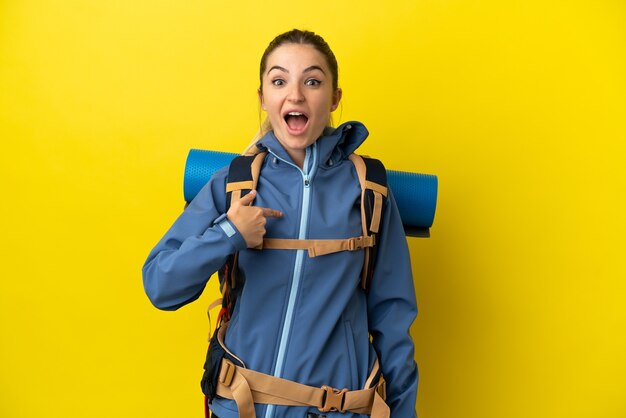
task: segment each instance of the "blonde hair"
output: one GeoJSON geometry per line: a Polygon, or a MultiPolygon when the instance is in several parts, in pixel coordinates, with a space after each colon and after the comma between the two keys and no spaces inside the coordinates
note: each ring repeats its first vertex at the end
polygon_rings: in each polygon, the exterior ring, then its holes
{"type": "Polygon", "coordinates": [[[248,146],[245,149],[242,154],[245,155],[254,155],[258,153],[258,149],[256,145],[259,140],[265,136],[268,132],[272,130],[272,126],[270,121],[268,117],[266,117],[261,124],[259,129],[248,146]]]}

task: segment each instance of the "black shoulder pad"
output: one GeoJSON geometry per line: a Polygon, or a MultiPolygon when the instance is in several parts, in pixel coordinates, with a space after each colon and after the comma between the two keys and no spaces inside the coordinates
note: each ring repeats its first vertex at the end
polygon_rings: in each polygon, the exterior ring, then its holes
{"type": "Polygon", "coordinates": [[[387,173],[385,168],[381,161],[377,159],[366,157],[362,157],[366,166],[366,180],[376,183],[382,186],[387,187],[387,173]]]}
{"type": "Polygon", "coordinates": [[[228,178],[228,182],[234,182],[247,181],[252,180],[251,166],[255,156],[248,156],[242,155],[234,158],[230,164],[228,178]]]}
{"type": "MultiPolygon", "coordinates": [[[[252,181],[253,177],[251,167],[254,160],[255,156],[240,155],[234,158],[230,163],[227,183],[233,183],[245,181],[252,181]]],[[[226,212],[230,208],[231,200],[231,192],[228,191],[226,201],[226,212]]],[[[248,189],[243,190],[241,195],[244,196],[251,191],[248,189]]]]}

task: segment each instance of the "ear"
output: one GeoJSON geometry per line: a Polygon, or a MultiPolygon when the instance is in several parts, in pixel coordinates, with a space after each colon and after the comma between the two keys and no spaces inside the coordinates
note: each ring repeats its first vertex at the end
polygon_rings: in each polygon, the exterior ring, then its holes
{"type": "Polygon", "coordinates": [[[265,112],[266,108],[264,103],[263,94],[261,89],[260,87],[257,91],[258,99],[259,97],[259,102],[261,106],[261,107],[265,112]]]}
{"type": "Polygon", "coordinates": [[[341,88],[337,88],[337,89],[333,94],[333,99],[331,107],[331,112],[335,110],[338,106],[342,97],[342,90],[341,88]]]}

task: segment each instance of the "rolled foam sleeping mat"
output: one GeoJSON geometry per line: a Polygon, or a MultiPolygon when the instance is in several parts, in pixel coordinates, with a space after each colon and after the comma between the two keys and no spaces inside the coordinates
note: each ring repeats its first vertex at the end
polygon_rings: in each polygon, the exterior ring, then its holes
{"type": "MultiPolygon", "coordinates": [[[[436,207],[438,184],[437,177],[433,175],[399,171],[387,170],[388,186],[392,191],[396,201],[405,230],[406,234],[410,236],[429,237],[429,228],[433,223],[436,207]]],[[[184,179],[184,197],[186,202],[190,202],[216,171],[229,165],[232,160],[240,154],[197,149],[191,149],[186,160],[184,179]]]]}

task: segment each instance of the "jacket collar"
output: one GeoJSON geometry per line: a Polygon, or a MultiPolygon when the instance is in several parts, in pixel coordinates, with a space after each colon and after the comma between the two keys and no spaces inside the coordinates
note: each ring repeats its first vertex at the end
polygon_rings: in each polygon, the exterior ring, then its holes
{"type": "MultiPolygon", "coordinates": [[[[369,133],[363,124],[355,121],[344,123],[336,128],[329,127],[325,129],[322,135],[316,142],[318,155],[317,161],[322,165],[331,166],[337,163],[351,154],[365,141],[369,133]]],[[[273,131],[270,131],[257,142],[257,147],[262,150],[267,149],[278,157],[287,161],[293,163],[291,158],[275,136],[273,131]]]]}

